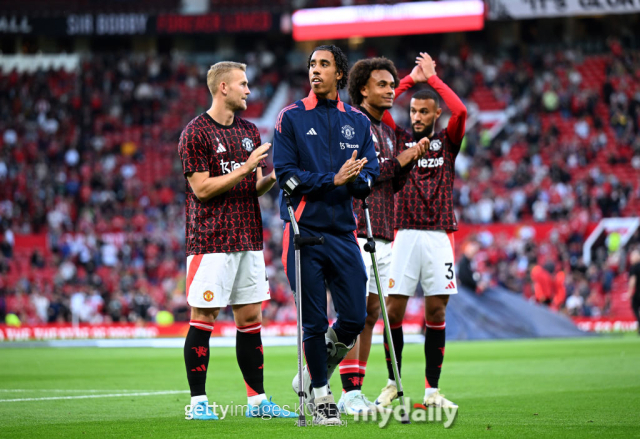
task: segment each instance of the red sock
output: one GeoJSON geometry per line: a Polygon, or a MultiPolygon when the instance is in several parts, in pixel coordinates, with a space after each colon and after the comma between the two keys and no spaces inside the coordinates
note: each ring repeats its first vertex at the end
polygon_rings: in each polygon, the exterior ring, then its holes
{"type": "Polygon", "coordinates": [[[347,392],[355,390],[360,390],[361,388],[359,361],[357,360],[343,360],[339,366],[340,375],[344,391],[347,392]]]}

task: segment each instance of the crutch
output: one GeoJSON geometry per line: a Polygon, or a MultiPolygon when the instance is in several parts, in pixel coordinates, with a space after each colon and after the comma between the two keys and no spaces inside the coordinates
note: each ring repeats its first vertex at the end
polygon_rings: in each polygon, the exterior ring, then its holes
{"type": "Polygon", "coordinates": [[[371,257],[382,315],[384,324],[384,328],[389,348],[394,376],[397,385],[398,395],[402,409],[402,424],[410,424],[409,415],[404,404],[404,398],[403,389],[399,372],[393,344],[383,291],[380,282],[376,257],[375,242],[373,238],[367,200],[362,198],[362,205],[364,212],[366,222],[367,236],[367,241],[364,246],[365,251],[370,253],[371,257]]]}
{"type": "Polygon", "coordinates": [[[301,272],[300,251],[302,247],[307,246],[322,245],[324,242],[324,237],[301,237],[292,204],[291,197],[295,189],[300,183],[299,179],[295,175],[284,184],[283,191],[294,235],[293,239],[295,254],[295,273],[296,279],[295,296],[297,319],[297,342],[299,389],[298,393],[300,410],[297,425],[304,428],[306,424],[304,398],[304,385],[302,351],[303,351],[302,340],[301,287],[301,272]]]}

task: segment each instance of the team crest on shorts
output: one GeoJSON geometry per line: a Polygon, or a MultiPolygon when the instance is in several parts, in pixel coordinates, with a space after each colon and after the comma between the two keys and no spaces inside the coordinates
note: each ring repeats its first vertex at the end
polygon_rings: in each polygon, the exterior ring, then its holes
{"type": "Polygon", "coordinates": [[[203,297],[205,301],[209,302],[214,299],[214,294],[212,291],[208,290],[203,293],[203,297]]]}
{"type": "Polygon", "coordinates": [[[441,140],[437,139],[430,142],[429,150],[434,151],[438,151],[441,149],[442,145],[442,144],[441,140]]]}
{"type": "Polygon", "coordinates": [[[250,152],[253,150],[254,146],[253,141],[250,139],[245,137],[242,141],[243,148],[247,151],[250,152]]]}
{"type": "Polygon", "coordinates": [[[389,281],[389,288],[393,288],[395,286],[395,282],[393,278],[390,278],[389,281]]]}
{"type": "Polygon", "coordinates": [[[348,140],[352,140],[355,135],[355,131],[354,128],[349,125],[346,125],[342,127],[341,131],[342,135],[348,140]]]}

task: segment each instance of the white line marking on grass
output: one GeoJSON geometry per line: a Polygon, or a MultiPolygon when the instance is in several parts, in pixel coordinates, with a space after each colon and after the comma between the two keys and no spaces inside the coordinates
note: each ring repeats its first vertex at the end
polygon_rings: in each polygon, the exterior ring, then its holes
{"type": "Polygon", "coordinates": [[[80,392],[95,393],[100,392],[104,393],[115,392],[147,392],[147,390],[115,389],[101,389],[103,390],[95,389],[0,389],[0,392],[8,392],[12,393],[23,392],[62,392],[67,393],[80,392]]]}
{"type": "Polygon", "coordinates": [[[0,399],[0,403],[9,402],[43,401],[56,400],[86,399],[95,398],[118,397],[143,396],[147,396],[164,395],[175,394],[188,393],[188,390],[174,390],[170,391],[145,392],[133,393],[100,394],[88,395],[66,396],[31,398],[7,399],[0,399]]]}

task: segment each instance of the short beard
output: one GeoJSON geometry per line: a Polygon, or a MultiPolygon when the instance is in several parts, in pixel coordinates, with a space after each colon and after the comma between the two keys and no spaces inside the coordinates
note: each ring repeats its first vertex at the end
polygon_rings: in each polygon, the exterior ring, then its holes
{"type": "Polygon", "coordinates": [[[412,131],[413,137],[415,141],[419,141],[423,138],[428,137],[433,131],[435,122],[428,126],[423,130],[419,132],[418,132],[412,127],[412,131]]]}
{"type": "Polygon", "coordinates": [[[237,105],[235,103],[231,102],[230,101],[227,105],[227,108],[234,113],[241,111],[243,111],[247,108],[244,106],[243,107],[241,103],[237,105]]]}

